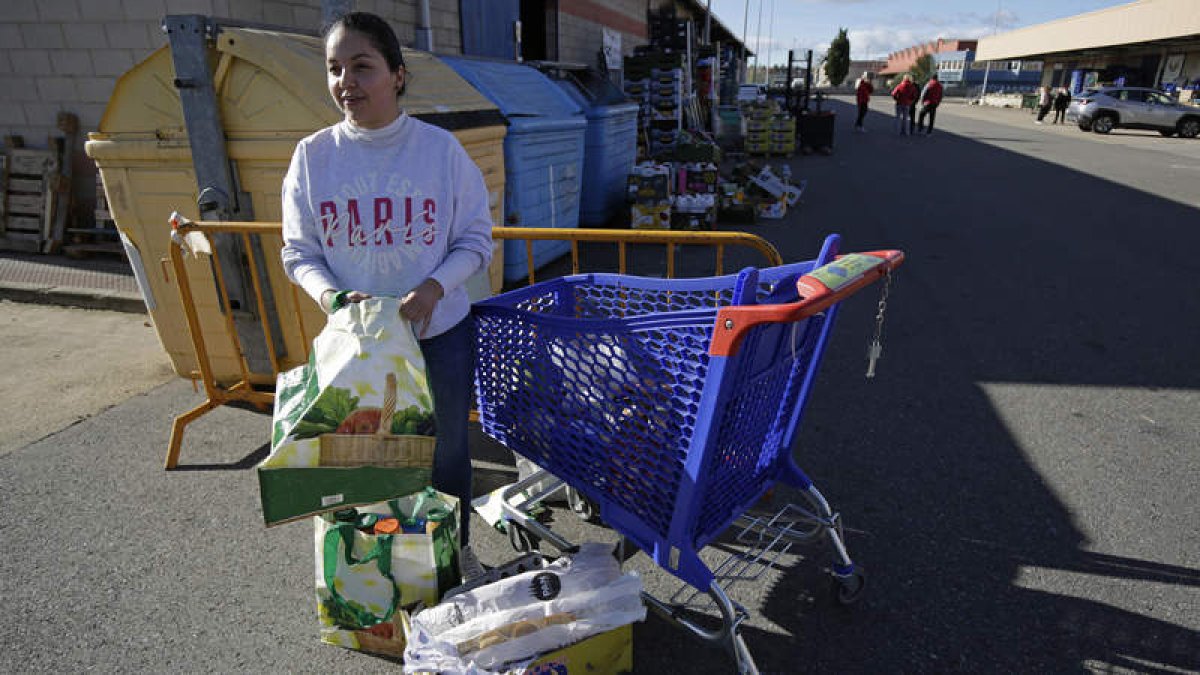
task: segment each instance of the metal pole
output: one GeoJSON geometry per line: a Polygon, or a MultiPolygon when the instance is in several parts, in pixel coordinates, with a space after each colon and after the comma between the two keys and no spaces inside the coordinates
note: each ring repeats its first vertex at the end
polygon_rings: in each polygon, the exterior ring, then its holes
{"type": "Polygon", "coordinates": [[[745,81],[748,74],[748,63],[746,55],[746,50],[748,38],[748,24],[749,4],[750,0],[745,0],[744,11],[744,17],[741,54],[741,66],[744,70],[742,81],[745,81]]]}
{"type": "Polygon", "coordinates": [[[711,44],[711,6],[712,0],[707,0],[705,19],[704,42],[707,46],[711,44]]]}
{"type": "Polygon", "coordinates": [[[767,67],[766,82],[769,88],[771,84],[770,78],[772,65],[773,45],[773,29],[775,22],[775,14],[776,0],[772,0],[771,20],[769,30],[768,44],[767,67]]]}
{"type": "Polygon", "coordinates": [[[431,16],[429,0],[420,0],[418,3],[418,16],[419,20],[415,32],[415,40],[417,48],[425,51],[432,52],[434,48],[433,36],[433,32],[431,24],[431,16]]]}
{"type": "Polygon", "coordinates": [[[979,104],[983,106],[983,100],[986,93],[986,88],[988,83],[988,79],[990,70],[990,61],[987,61],[985,67],[985,73],[979,98],[979,104]]]}
{"type": "MultiPolygon", "coordinates": [[[[202,15],[169,15],[163,19],[162,28],[166,32],[176,77],[174,83],[180,98],[198,189],[197,207],[202,220],[228,220],[253,221],[253,212],[249,194],[241,190],[236,170],[227,153],[226,138],[221,121],[215,83],[209,60],[209,43],[219,30],[219,25],[202,15]]],[[[251,251],[245,251],[237,237],[214,237],[230,307],[221,307],[221,311],[232,313],[248,365],[257,372],[269,372],[273,368],[263,331],[256,315],[257,298],[243,258],[252,255],[261,269],[265,269],[265,255],[260,241],[255,241],[251,251]]],[[[277,310],[269,282],[261,287],[274,335],[279,337],[277,310]]],[[[278,354],[284,352],[281,340],[275,346],[278,354]]]]}
{"type": "Polygon", "coordinates": [[[761,50],[761,30],[762,10],[763,0],[759,0],[759,8],[756,35],[755,64],[755,70],[757,71],[760,65],[760,59],[759,54],[761,50]]]}

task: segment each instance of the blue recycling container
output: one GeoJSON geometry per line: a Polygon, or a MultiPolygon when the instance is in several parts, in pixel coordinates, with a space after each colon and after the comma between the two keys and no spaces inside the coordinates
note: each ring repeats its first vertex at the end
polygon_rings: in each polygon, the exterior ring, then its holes
{"type": "Polygon", "coordinates": [[[586,187],[581,195],[580,221],[583,226],[600,227],[608,225],[624,208],[628,176],[636,163],[639,105],[629,99],[603,75],[594,71],[568,71],[554,81],[584,110],[587,121],[583,171],[583,183],[586,187]]]}
{"type": "MultiPolygon", "coordinates": [[[[532,67],[509,61],[444,56],[440,58],[499,108],[509,125],[504,142],[505,180],[504,224],[510,226],[568,228],[578,228],[583,173],[585,132],[587,124],[582,107],[546,76],[532,67]]],[[[528,258],[524,241],[512,240],[504,242],[504,280],[513,281],[527,277],[528,258]]],[[[535,269],[542,267],[570,250],[569,241],[534,241],[532,250],[535,269]]]]}

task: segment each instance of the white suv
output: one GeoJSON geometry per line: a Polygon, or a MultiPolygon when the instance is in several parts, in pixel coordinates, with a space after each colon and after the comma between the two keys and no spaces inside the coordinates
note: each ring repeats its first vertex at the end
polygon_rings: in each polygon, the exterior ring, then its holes
{"type": "Polygon", "coordinates": [[[1068,108],[1066,117],[1068,121],[1077,122],[1080,129],[1105,134],[1116,128],[1150,129],[1159,131],[1164,136],[1178,135],[1184,138],[1193,138],[1200,134],[1200,107],[1181,104],[1165,93],[1154,89],[1125,87],[1086,90],[1074,98],[1068,108]]]}
{"type": "Polygon", "coordinates": [[[766,100],[766,90],[765,85],[759,84],[743,84],[739,86],[737,94],[737,103],[750,102],[761,102],[766,100]]]}

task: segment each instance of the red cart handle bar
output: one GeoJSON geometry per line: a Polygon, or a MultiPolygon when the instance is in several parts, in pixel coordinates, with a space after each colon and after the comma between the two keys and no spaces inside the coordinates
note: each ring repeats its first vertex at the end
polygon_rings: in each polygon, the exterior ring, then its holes
{"type": "Polygon", "coordinates": [[[710,356],[732,356],[737,353],[742,338],[749,329],[759,324],[795,322],[818,313],[869,285],[900,265],[904,259],[904,252],[896,250],[883,250],[871,252],[847,254],[801,277],[796,284],[801,299],[794,303],[771,305],[741,305],[725,307],[719,310],[709,352],[710,356]]]}

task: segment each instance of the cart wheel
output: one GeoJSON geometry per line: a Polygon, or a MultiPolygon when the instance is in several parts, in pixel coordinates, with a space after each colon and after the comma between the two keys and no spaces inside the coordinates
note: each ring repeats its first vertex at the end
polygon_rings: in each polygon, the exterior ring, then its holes
{"type": "Polygon", "coordinates": [[[508,536],[510,545],[519,553],[526,553],[536,550],[539,542],[537,538],[525,528],[513,522],[509,521],[506,525],[506,529],[508,536]]]}
{"type": "Polygon", "coordinates": [[[587,522],[598,522],[599,518],[599,510],[598,505],[594,501],[572,488],[567,487],[567,501],[573,513],[581,519],[587,522]]]}
{"type": "Polygon", "coordinates": [[[833,576],[833,584],[838,603],[844,606],[852,605],[858,601],[862,595],[865,588],[865,574],[861,568],[856,568],[854,572],[847,576],[833,576]]]}

